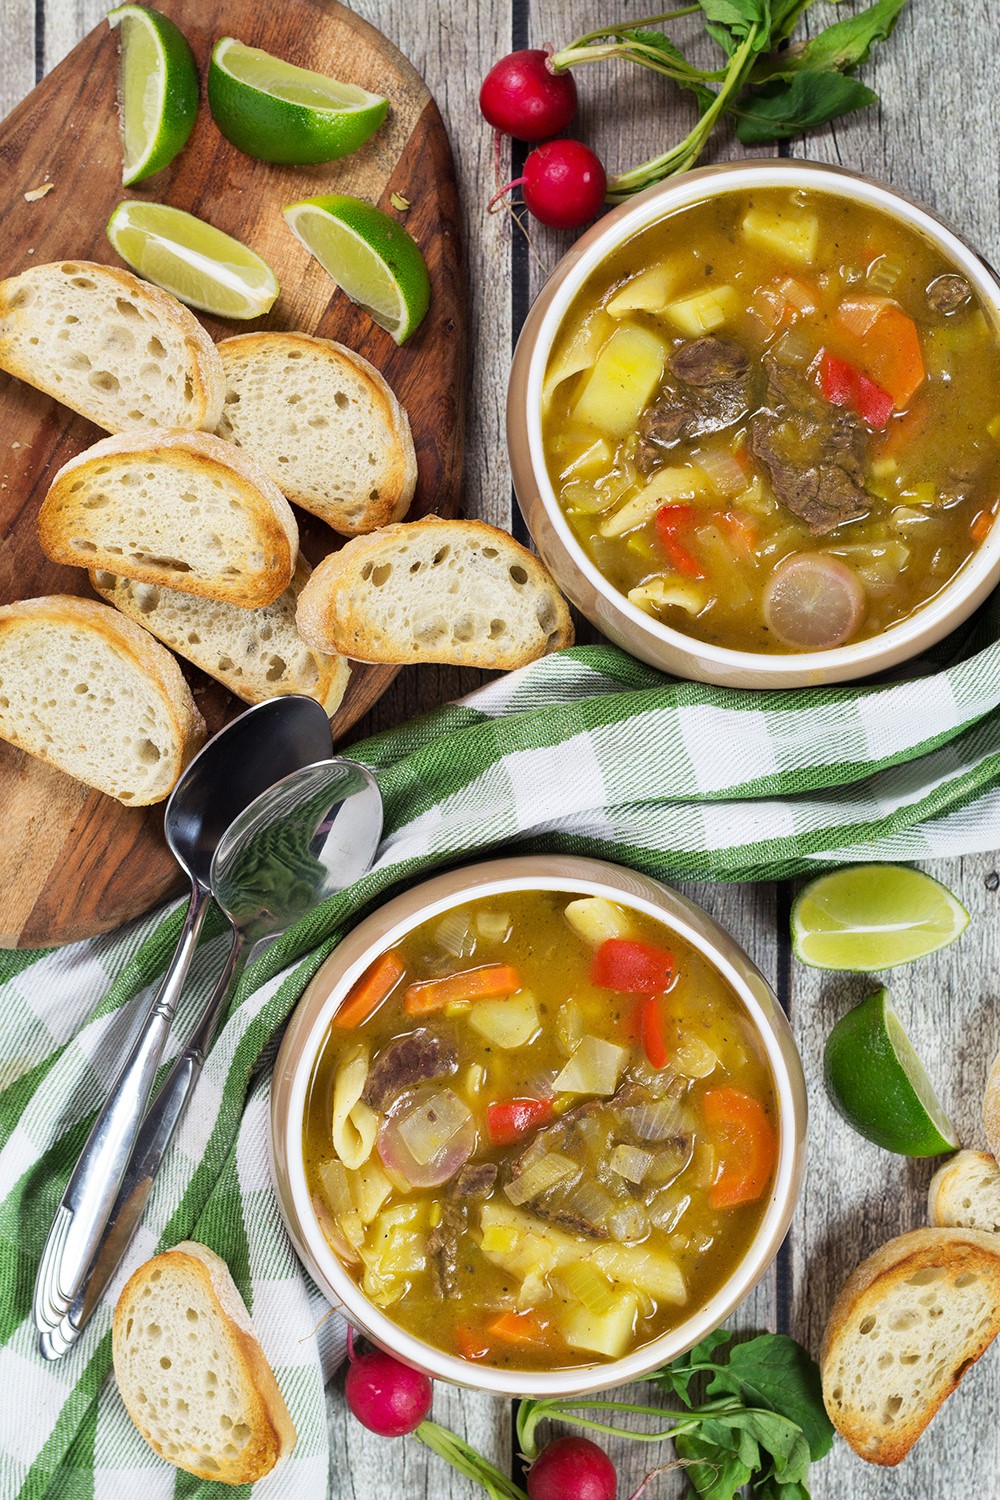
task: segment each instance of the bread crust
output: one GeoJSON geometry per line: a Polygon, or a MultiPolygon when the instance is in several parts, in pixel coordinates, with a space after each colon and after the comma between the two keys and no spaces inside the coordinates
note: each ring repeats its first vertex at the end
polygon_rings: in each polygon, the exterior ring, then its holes
{"type": "MultiPolygon", "coordinates": [[[[344,506],[322,500],[292,483],[290,476],[273,475],[291,501],[319,517],[340,534],[351,536],[368,533],[403,518],[411,503],[417,480],[417,462],[407,414],[381,373],[363,356],[335,341],[300,332],[274,332],[260,331],[232,336],[216,346],[224,367],[227,389],[241,369],[275,358],[284,358],[291,348],[338,363],[347,363],[366,388],[370,401],[395,440],[390,463],[380,479],[381,491],[377,499],[368,502],[359,520],[348,519],[344,506]]],[[[220,424],[223,436],[243,447],[226,429],[225,411],[220,424]]],[[[252,441],[246,451],[253,452],[252,441]]]]}
{"type": "Polygon", "coordinates": [[[138,433],[124,433],[101,440],[66,463],[56,475],[38,513],[38,535],[43,550],[53,561],[103,570],[144,582],[176,587],[182,577],[185,591],[202,597],[219,599],[250,609],[273,602],[291,582],[298,554],[298,531],[294,516],[284,496],[262,468],[237,448],[210,433],[173,429],[157,429],[138,433]],[[85,553],[73,545],[74,523],[81,512],[72,492],[72,484],[109,460],[145,457],[167,458],[172,465],[198,476],[222,469],[231,483],[235,483],[260,529],[262,547],[275,554],[275,565],[247,578],[207,580],[187,576],[160,564],[135,560],[99,547],[85,553]]]}
{"type": "MultiPolygon", "coordinates": [[[[47,383],[16,356],[12,336],[30,325],[30,309],[21,309],[13,305],[18,290],[27,284],[36,288],[50,274],[59,273],[62,265],[67,265],[123,292],[131,298],[143,302],[179,333],[190,358],[189,374],[200,415],[199,428],[213,432],[220,420],[225,393],[225,375],[215,343],[193,313],[171,294],[123,269],[89,261],[73,260],[30,267],[18,275],[0,282],[0,367],[62,402],[65,398],[53,383],[47,383]]],[[[73,408],[100,426],[105,425],[91,412],[79,406],[73,408]]]]}
{"type": "Polygon", "coordinates": [[[445,519],[432,516],[383,528],[377,532],[352,539],[339,551],[328,556],[317,566],[298,603],[297,622],[301,636],[317,649],[332,650],[362,662],[399,664],[442,662],[504,670],[519,668],[549,651],[559,650],[573,643],[574,633],[569,609],[543,564],[507,533],[482,521],[445,519]],[[553,607],[556,623],[549,642],[530,654],[521,649],[470,645],[466,650],[450,645],[440,648],[387,650],[367,624],[357,588],[364,566],[381,558],[392,558],[400,542],[431,533],[439,535],[441,542],[489,544],[524,569],[535,589],[544,593],[553,607]]]}
{"type": "Polygon", "coordinates": [[[954,1228],[929,1228],[910,1231],[889,1241],[859,1265],[845,1283],[832,1308],[826,1328],[820,1359],[824,1400],[831,1422],[862,1459],[883,1466],[894,1466],[902,1460],[962,1378],[1000,1332],[1000,1238],[980,1231],[954,1228]],[[891,1434],[874,1432],[870,1424],[831,1399],[835,1369],[846,1342],[855,1336],[853,1327],[893,1288],[919,1272],[944,1266],[953,1279],[970,1270],[991,1282],[995,1316],[984,1334],[967,1345],[961,1363],[926,1392],[924,1407],[909,1420],[893,1427],[891,1434]]]}
{"type": "Polygon", "coordinates": [[[295,1445],[298,1436],[276,1379],[268,1363],[225,1262],[207,1247],[186,1241],[140,1265],[125,1284],[114,1310],[112,1333],[113,1360],[120,1394],[132,1421],[150,1447],[169,1462],[201,1478],[235,1485],[252,1483],[266,1476],[295,1445]],[[166,1454],[147,1426],[142,1406],[134,1400],[125,1369],[126,1324],[153,1272],[167,1269],[199,1283],[217,1307],[219,1335],[225,1340],[243,1374],[242,1397],[247,1405],[251,1435],[235,1458],[219,1452],[214,1470],[166,1454]]]}
{"type": "MultiPolygon", "coordinates": [[[[142,628],[103,603],[77,596],[49,595],[0,606],[0,643],[4,635],[17,630],[30,630],[34,622],[93,631],[112,644],[116,652],[128,659],[141,673],[156,682],[173,726],[176,755],[169,771],[169,783],[154,796],[129,798],[126,806],[150,805],[166,798],[206,737],[206,725],[176,660],[170,652],[142,628]]],[[[43,746],[32,743],[9,727],[2,736],[19,748],[67,774],[74,775],[43,746]]],[[[116,795],[104,787],[99,787],[109,795],[116,795]]]]}

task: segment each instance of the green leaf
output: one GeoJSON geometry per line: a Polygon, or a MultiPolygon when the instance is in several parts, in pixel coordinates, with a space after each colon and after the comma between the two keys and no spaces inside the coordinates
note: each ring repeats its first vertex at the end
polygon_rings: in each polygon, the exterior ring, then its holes
{"type": "Polygon", "coordinates": [[[722,1450],[692,1434],[679,1434],[673,1441],[678,1455],[687,1465],[685,1474],[693,1492],[701,1500],[735,1500],[740,1490],[752,1478],[752,1471],[733,1454],[722,1450]]]}
{"type": "Polygon", "coordinates": [[[868,8],[834,23],[806,43],[797,60],[797,70],[829,69],[845,72],[850,71],[867,61],[873,46],[890,35],[908,0],[877,0],[868,8]]]}
{"type": "Polygon", "coordinates": [[[807,1351],[791,1337],[781,1334],[764,1334],[756,1338],[733,1346],[726,1365],[718,1368],[708,1387],[709,1397],[735,1395],[747,1406],[764,1405],[801,1429],[813,1461],[822,1457],[831,1449],[834,1429],[824,1407],[819,1369],[807,1351]]]}
{"type": "Polygon", "coordinates": [[[813,4],[815,0],[771,0],[771,39],[770,44],[772,48],[784,41],[791,35],[801,15],[813,4]]]}
{"type": "Polygon", "coordinates": [[[674,1394],[690,1407],[692,1403],[689,1388],[691,1382],[699,1372],[697,1366],[715,1363],[713,1357],[717,1349],[731,1342],[732,1333],[719,1329],[707,1335],[689,1351],[647,1378],[669,1394],[674,1394]]]}
{"type": "Polygon", "coordinates": [[[706,29],[728,56],[732,56],[741,44],[756,30],[757,36],[753,51],[767,51],[771,42],[770,0],[697,0],[706,18],[706,29]]]}
{"type": "Polygon", "coordinates": [[[702,110],[708,108],[714,100],[716,94],[698,78],[685,76],[693,71],[692,66],[681,50],[663,32],[643,29],[627,29],[616,34],[622,40],[636,42],[654,49],[663,56],[664,61],[677,67],[682,76],[674,76],[673,82],[694,94],[702,110]]]}
{"type": "Polygon", "coordinates": [[[857,80],[837,72],[805,71],[795,73],[789,80],[777,79],[767,84],[756,93],[741,99],[733,111],[737,118],[736,136],[743,145],[752,145],[796,135],[877,101],[878,95],[857,80]]]}

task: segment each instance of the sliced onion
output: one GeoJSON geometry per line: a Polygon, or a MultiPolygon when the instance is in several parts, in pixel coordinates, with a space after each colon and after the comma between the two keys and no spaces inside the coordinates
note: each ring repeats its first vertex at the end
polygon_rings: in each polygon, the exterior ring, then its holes
{"type": "Polygon", "coordinates": [[[504,1188],[505,1195],[512,1204],[519,1206],[540,1195],[558,1183],[580,1176],[582,1168],[568,1158],[553,1151],[533,1162],[504,1188]]]}
{"type": "Polygon", "coordinates": [[[633,1184],[641,1184],[653,1161],[652,1153],[627,1144],[619,1144],[612,1151],[609,1164],[612,1171],[633,1184]]]}
{"type": "Polygon", "coordinates": [[[474,1152],[477,1141],[476,1127],[470,1110],[451,1089],[430,1085],[404,1092],[395,1103],[378,1136],[377,1149],[384,1166],[391,1175],[402,1177],[410,1186],[421,1187],[437,1186],[451,1179],[474,1152]]]}

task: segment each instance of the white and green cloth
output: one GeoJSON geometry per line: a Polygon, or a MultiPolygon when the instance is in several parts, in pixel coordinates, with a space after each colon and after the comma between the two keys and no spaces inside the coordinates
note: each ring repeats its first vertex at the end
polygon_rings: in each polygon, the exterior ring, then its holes
{"type": "MultiPolygon", "coordinates": [[[[674,682],[609,647],[580,647],[544,660],[351,750],[376,770],[385,803],[386,831],[373,872],[306,918],[247,973],[147,1208],[145,1221],[112,1288],[76,1348],[58,1364],[39,1357],[30,1311],[37,1262],[58,1198],[179,930],[179,904],[107,936],[58,951],[0,954],[0,1500],[217,1500],[243,1492],[195,1480],[154,1457],[130,1424],[109,1375],[111,1309],[124,1278],[142,1259],[187,1237],[206,1242],[226,1259],[249,1307],[298,1429],[299,1445],[284,1467],[255,1487],[254,1500],[323,1500],[329,1464],[322,1386],[343,1353],[343,1327],[302,1273],[279,1221],[269,1185],[266,1148],[269,1071],[280,1029],[309,978],[360,913],[438,865],[512,848],[584,853],[630,864],[669,881],[776,879],[843,861],[928,858],[1000,847],[1000,656],[998,620],[981,619],[965,659],[918,679],[884,685],[753,694],[674,682]]],[[[222,961],[225,939],[218,923],[197,958],[171,1041],[181,1045],[222,961]]]]}

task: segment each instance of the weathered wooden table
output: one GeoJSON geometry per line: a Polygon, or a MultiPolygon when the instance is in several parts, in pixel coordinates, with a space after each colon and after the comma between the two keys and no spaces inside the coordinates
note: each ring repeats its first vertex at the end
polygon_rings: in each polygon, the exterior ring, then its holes
{"type": "MultiPolygon", "coordinates": [[[[512,345],[530,300],[572,237],[531,229],[531,247],[505,216],[484,213],[493,183],[492,141],[476,107],[479,82],[491,63],[514,47],[558,43],[630,11],[622,0],[358,0],[354,7],[389,36],[423,74],[442,109],[455,148],[466,218],[472,377],[467,444],[466,512],[525,534],[512,504],[503,433],[506,379],[512,345]]],[[[787,1010],[803,1055],[812,1108],[808,1173],[793,1227],[769,1275],[740,1312],[739,1325],[789,1331],[816,1352],[832,1297],[857,1261],[893,1235],[925,1222],[925,1191],[934,1164],[895,1158],[860,1140],[834,1115],[821,1086],[821,1046],[835,1019],[874,986],[865,978],[825,977],[796,963],[786,940],[793,889],[786,885],[690,887],[689,892],[736,934],[770,978],[787,1010]]],[[[792,145],[790,153],[858,168],[913,194],[945,215],[995,261],[1000,260],[1000,196],[996,160],[1000,114],[993,59],[1000,37],[1000,18],[991,0],[913,0],[893,37],[864,75],[882,96],[883,105],[792,145]]],[[[980,1100],[989,1063],[999,1044],[996,922],[1000,908],[992,855],[936,865],[933,869],[972,911],[973,924],[959,946],[890,976],[894,999],[967,1144],[981,1144],[980,1100]]],[[[900,1470],[866,1467],[841,1443],[814,1474],[817,1500],[968,1500],[1000,1500],[1000,1356],[986,1356],[900,1470]]],[[[687,129],[692,116],[663,80],[603,67],[577,76],[584,106],[575,131],[598,146],[612,171],[648,157],[687,129]]],[[[339,1381],[328,1392],[333,1459],[330,1497],[457,1500],[477,1492],[414,1442],[375,1439],[346,1415],[339,1381]]],[[[105,14],[109,0],[0,0],[0,117],[105,14]]],[[[508,1470],[515,1461],[509,1405],[470,1393],[439,1389],[434,1413],[508,1470]]],[[[382,728],[476,686],[477,672],[424,668],[405,670],[362,729],[382,728]]],[[[615,1449],[624,1497],[653,1462],[648,1448],[622,1443],[615,1449]]],[[[649,1493],[658,1499],[681,1494],[681,1481],[664,1475],[649,1493]]]]}

